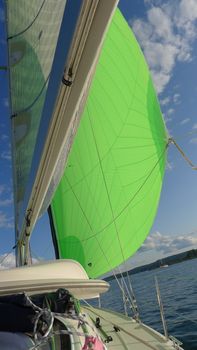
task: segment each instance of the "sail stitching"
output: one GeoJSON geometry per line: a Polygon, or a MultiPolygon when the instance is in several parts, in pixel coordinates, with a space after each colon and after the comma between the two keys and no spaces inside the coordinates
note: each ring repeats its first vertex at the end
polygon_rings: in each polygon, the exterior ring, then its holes
{"type": "MultiPolygon", "coordinates": [[[[101,170],[105,187],[109,203],[114,224],[116,233],[118,240],[122,256],[123,260],[124,264],[125,263],[125,259],[124,255],[120,238],[118,230],[117,225],[115,218],[114,213],[108,188],[102,164],[99,151],[98,146],[95,135],[91,119],[91,118],[88,112],[88,114],[89,120],[93,136],[96,148],[101,170]]],[[[132,299],[130,294],[126,283],[122,274],[123,273],[121,273],[123,281],[124,284],[132,305],[132,299]]],[[[98,238],[96,235],[96,237],[98,243],[98,238]]]]}
{"type": "MultiPolygon", "coordinates": [[[[107,257],[99,241],[97,236],[95,235],[91,236],[94,237],[96,239],[99,246],[103,255],[106,260],[108,265],[112,272],[114,277],[116,280],[120,289],[125,296],[126,297],[124,289],[122,288],[120,283],[114,271],[114,270],[111,265],[110,262],[107,257]]],[[[73,193],[84,216],[92,232],[94,233],[93,229],[84,210],[83,209],[78,198],[73,189],[68,179],[67,177],[67,179],[68,183],[73,193]]],[[[131,300],[129,300],[130,302],[131,304],[131,300]]],[[[130,298],[130,295],[129,296],[130,298]]]]}
{"type": "Polygon", "coordinates": [[[19,36],[25,33],[34,23],[38,17],[43,7],[45,2],[47,1],[45,0],[43,0],[43,1],[36,15],[33,19],[28,26],[21,31],[15,34],[8,37],[7,39],[9,40],[19,36]]]}
{"type": "MultiPolygon", "coordinates": [[[[94,133],[92,124],[91,119],[89,114],[89,119],[93,135],[96,147],[101,169],[103,177],[106,190],[108,197],[113,218],[114,218],[114,215],[112,206],[106,181],[104,173],[102,166],[102,165],[99,152],[98,150],[98,146],[96,142],[95,134],[94,133]]],[[[125,264],[125,260],[122,248],[118,231],[115,219],[113,220],[115,227],[118,238],[120,247],[121,248],[122,256],[124,262],[125,264]]],[[[122,279],[129,295],[130,295],[127,285],[122,274],[120,270],[121,275],[122,275],[122,279]]],[[[128,118],[128,114],[126,119],[127,120],[128,118]]],[[[132,110],[131,108],[128,110],[132,110]]],[[[132,302],[132,298],[131,296],[131,300],[132,302]]],[[[146,139],[148,138],[143,138],[146,139]]],[[[98,237],[97,240],[98,242],[98,237]]],[[[133,302],[132,305],[133,307],[133,302]]],[[[135,92],[135,89],[134,90],[135,92]]],[[[128,276],[127,277],[128,279],[128,276]]]]}
{"type": "Polygon", "coordinates": [[[30,105],[26,107],[19,111],[15,112],[11,115],[11,119],[12,118],[18,117],[16,116],[22,113],[26,112],[32,108],[36,103],[39,99],[43,92],[49,80],[51,72],[50,72],[40,91],[33,101],[32,101],[30,105]]]}
{"type": "MultiPolygon", "coordinates": [[[[148,180],[161,160],[167,150],[169,144],[166,144],[165,148],[164,149],[159,158],[153,167],[150,172],[147,176],[144,181],[127,204],[118,214],[114,219],[115,220],[119,217],[135,198],[140,191],[148,180]]],[[[87,221],[90,226],[92,233],[93,231],[93,230],[91,226],[85,213],[80,204],[80,202],[75,193],[67,177],[68,184],[70,185],[72,191],[80,206],[81,210],[82,210],[87,221]]],[[[98,231],[88,238],[89,239],[93,238],[94,237],[98,234],[101,233],[114,222],[112,221],[109,223],[99,231],[98,231]]]]}
{"type": "Polygon", "coordinates": [[[99,151],[98,146],[95,135],[92,123],[91,118],[89,114],[88,112],[88,114],[89,120],[95,144],[98,157],[99,161],[100,167],[101,170],[104,183],[104,184],[106,191],[112,215],[115,228],[119,243],[123,260],[125,260],[123,252],[119,235],[115,219],[114,218],[114,214],[112,205],[106,180],[102,164],[99,151]]]}
{"type": "MultiPolygon", "coordinates": [[[[130,200],[119,213],[115,218],[115,221],[118,217],[122,216],[121,215],[124,211],[130,204],[135,198],[137,195],[141,190],[144,186],[146,182],[147,182],[149,178],[152,174],[157,166],[160,162],[166,151],[168,147],[168,144],[167,144],[164,149],[164,150],[159,158],[151,170],[149,174],[146,178],[145,180],[130,200]]],[[[101,231],[100,231],[96,233],[101,233],[103,231],[109,226],[113,223],[111,221],[109,224],[104,227],[103,227],[101,231]]]]}

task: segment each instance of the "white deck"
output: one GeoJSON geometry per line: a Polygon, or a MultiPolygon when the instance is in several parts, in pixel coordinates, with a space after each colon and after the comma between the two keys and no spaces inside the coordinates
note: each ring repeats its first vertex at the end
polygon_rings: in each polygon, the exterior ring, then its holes
{"type": "MultiPolygon", "coordinates": [[[[102,329],[106,332],[106,334],[112,337],[113,341],[106,344],[108,350],[145,350],[174,350],[173,344],[171,340],[166,340],[166,338],[161,334],[148,327],[142,323],[139,323],[132,319],[121,314],[111,311],[102,309],[83,307],[84,311],[90,316],[92,320],[96,320],[96,317],[99,317],[100,319],[102,329]],[[119,333],[114,330],[114,326],[116,326],[120,329],[119,333]]],[[[182,349],[181,347],[176,349],[182,349]]]]}
{"type": "Polygon", "coordinates": [[[83,299],[96,297],[101,293],[106,292],[109,288],[109,284],[102,280],[90,280],[82,266],[78,262],[66,259],[68,260],[58,260],[50,262],[45,262],[41,264],[16,268],[8,270],[0,270],[0,295],[5,295],[23,292],[30,294],[36,294],[55,291],[59,288],[63,288],[68,289],[77,299],[83,299]]]}

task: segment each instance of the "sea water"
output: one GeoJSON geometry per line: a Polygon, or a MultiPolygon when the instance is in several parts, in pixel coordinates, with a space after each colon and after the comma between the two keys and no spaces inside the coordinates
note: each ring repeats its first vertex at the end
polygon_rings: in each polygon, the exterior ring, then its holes
{"type": "MultiPolygon", "coordinates": [[[[157,277],[159,284],[164,310],[166,320],[169,334],[177,338],[183,342],[183,346],[185,350],[197,350],[197,259],[191,260],[167,267],[160,268],[153,270],[139,273],[130,276],[140,314],[141,321],[162,333],[163,331],[157,299],[155,284],[155,275],[157,277]]],[[[101,297],[101,303],[102,307],[114,310],[120,312],[124,312],[124,308],[122,300],[122,294],[115,279],[109,282],[111,286],[110,290],[101,297]]]]}

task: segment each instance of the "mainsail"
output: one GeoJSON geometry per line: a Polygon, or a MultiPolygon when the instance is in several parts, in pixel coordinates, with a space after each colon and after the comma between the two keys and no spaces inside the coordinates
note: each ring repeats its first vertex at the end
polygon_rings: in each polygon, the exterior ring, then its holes
{"type": "Polygon", "coordinates": [[[18,222],[20,213],[24,210],[22,208],[30,174],[37,136],[41,119],[54,57],[61,24],[65,6],[66,0],[59,1],[56,7],[54,1],[31,1],[17,0],[17,1],[7,1],[7,21],[8,25],[7,32],[8,38],[10,85],[11,109],[12,137],[13,160],[14,176],[14,187],[16,230],[19,234],[18,222]]]}
{"type": "Polygon", "coordinates": [[[59,254],[60,258],[71,258],[80,262],[90,277],[97,277],[114,268],[128,259],[142,244],[151,228],[157,209],[165,167],[166,153],[168,141],[167,134],[148,68],[143,55],[135,38],[119,10],[117,10],[107,33],[87,102],[75,140],[61,181],[53,199],[51,206],[59,254]]]}
{"type": "Polygon", "coordinates": [[[37,219],[47,208],[61,177],[70,148],[82,113],[101,48],[104,36],[116,7],[118,0],[74,0],[44,1],[34,0],[30,3],[24,0],[15,1],[9,0],[5,3],[6,13],[8,52],[8,68],[10,80],[11,115],[12,125],[12,154],[14,175],[15,221],[18,255],[17,263],[22,265],[28,262],[28,249],[30,236],[37,219]]]}

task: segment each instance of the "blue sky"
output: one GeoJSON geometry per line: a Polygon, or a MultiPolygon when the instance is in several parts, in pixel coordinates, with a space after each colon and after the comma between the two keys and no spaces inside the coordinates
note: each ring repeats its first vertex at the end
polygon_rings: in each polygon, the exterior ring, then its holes
{"type": "MultiPolygon", "coordinates": [[[[169,133],[173,136],[193,163],[197,165],[197,43],[197,0],[175,0],[171,1],[149,0],[121,0],[119,6],[134,31],[143,50],[150,67],[158,94],[161,106],[169,133]]],[[[168,155],[168,161],[158,213],[148,238],[141,249],[130,261],[131,266],[143,264],[152,260],[184,250],[197,247],[197,171],[192,170],[182,158],[176,148],[171,144],[168,155]]],[[[0,256],[9,252],[14,244],[14,218],[12,188],[12,175],[10,145],[9,114],[6,79],[8,74],[4,71],[0,71],[0,109],[1,113],[0,124],[0,236],[1,240],[0,249],[0,256]]],[[[53,258],[53,251],[50,236],[47,216],[46,215],[39,220],[34,232],[31,242],[34,257],[53,258]]],[[[0,65],[6,65],[6,44],[4,28],[4,20],[3,1],[0,0],[0,30],[1,34],[0,41],[0,65]]],[[[11,255],[7,262],[8,266],[13,259],[11,255]]]]}

